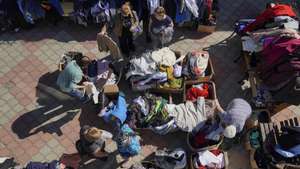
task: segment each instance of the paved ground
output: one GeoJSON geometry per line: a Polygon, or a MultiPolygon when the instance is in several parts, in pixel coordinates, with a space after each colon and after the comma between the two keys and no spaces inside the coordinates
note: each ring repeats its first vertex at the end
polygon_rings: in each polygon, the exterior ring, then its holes
{"type": "MultiPolygon", "coordinates": [[[[96,115],[94,107],[89,105],[80,105],[75,101],[62,95],[53,88],[57,71],[57,63],[60,56],[65,52],[71,50],[79,51],[91,56],[103,57],[105,55],[98,52],[95,40],[97,31],[95,28],[84,29],[67,23],[63,23],[56,27],[48,25],[40,25],[34,29],[17,33],[8,33],[0,35],[0,156],[14,156],[17,162],[24,164],[30,160],[39,161],[48,161],[59,158],[64,153],[72,153],[76,152],[74,144],[77,139],[80,126],[87,124],[106,127],[96,115]],[[44,85],[50,86],[50,88],[45,87],[44,85]]],[[[239,64],[234,64],[233,60],[239,55],[240,49],[238,38],[234,37],[221,44],[214,45],[231,35],[234,22],[240,18],[246,18],[253,17],[264,8],[265,0],[221,0],[220,5],[220,11],[218,19],[218,31],[210,35],[206,35],[186,30],[178,30],[171,48],[185,52],[197,49],[208,48],[212,58],[216,74],[215,78],[218,94],[221,104],[225,105],[234,97],[245,97],[245,92],[241,91],[240,87],[237,83],[243,74],[239,64]]],[[[141,132],[144,141],[142,154],[135,159],[137,161],[147,157],[158,148],[166,146],[174,147],[179,146],[185,147],[185,133],[175,133],[164,137],[156,136],[150,132],[141,132]]],[[[230,151],[230,169],[248,169],[247,154],[240,145],[230,151]]],[[[106,165],[94,161],[90,166],[98,165],[98,168],[116,168],[118,159],[112,158],[106,165]]],[[[146,45],[142,39],[138,42],[140,51],[146,45]]],[[[125,89],[129,97],[131,92],[125,89]]],[[[114,147],[113,143],[108,147],[114,147]]]]}

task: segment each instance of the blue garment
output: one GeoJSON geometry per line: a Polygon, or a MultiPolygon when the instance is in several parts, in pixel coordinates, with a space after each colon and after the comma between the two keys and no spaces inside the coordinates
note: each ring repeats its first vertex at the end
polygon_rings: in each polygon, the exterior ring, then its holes
{"type": "Polygon", "coordinates": [[[176,10],[175,23],[179,24],[182,23],[186,22],[191,21],[192,13],[188,10],[189,9],[185,6],[181,14],[180,9],[179,4],[180,6],[179,0],[175,0],[176,6],[176,10]]]}
{"type": "Polygon", "coordinates": [[[59,162],[56,160],[53,161],[49,163],[33,162],[29,162],[26,167],[25,169],[59,169],[59,162]]]}
{"type": "Polygon", "coordinates": [[[31,23],[29,24],[34,24],[34,20],[45,17],[45,12],[38,1],[36,0],[17,0],[17,4],[19,9],[23,15],[26,22],[31,23]]]}
{"type": "Polygon", "coordinates": [[[126,124],[124,124],[121,128],[120,135],[119,133],[119,137],[117,140],[118,150],[122,157],[129,157],[133,156],[138,155],[141,150],[141,148],[139,140],[134,131],[126,124]]]}
{"type": "Polygon", "coordinates": [[[70,94],[70,96],[77,98],[82,101],[86,100],[85,99],[85,96],[83,90],[76,89],[72,89],[69,94],[70,94]]]}
{"type": "Polygon", "coordinates": [[[124,123],[127,117],[127,107],[125,97],[124,95],[120,93],[118,97],[118,100],[116,105],[115,105],[106,112],[103,117],[106,122],[109,122],[111,120],[111,116],[113,116],[119,119],[122,125],[124,123]]]}
{"type": "Polygon", "coordinates": [[[276,145],[275,147],[275,151],[282,156],[288,158],[290,158],[300,155],[300,145],[295,146],[288,150],[284,150],[279,146],[281,145],[276,145]]]}

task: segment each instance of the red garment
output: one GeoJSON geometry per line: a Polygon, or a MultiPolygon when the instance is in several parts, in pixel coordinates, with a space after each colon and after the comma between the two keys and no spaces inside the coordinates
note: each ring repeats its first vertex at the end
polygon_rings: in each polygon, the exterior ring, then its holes
{"type": "Polygon", "coordinates": [[[188,89],[187,94],[187,100],[193,101],[197,100],[198,97],[202,97],[207,98],[209,97],[209,85],[207,84],[205,84],[204,83],[203,88],[202,90],[196,87],[191,87],[193,88],[188,89]]]}
{"type": "Polygon", "coordinates": [[[79,167],[79,166],[81,159],[80,155],[77,153],[73,153],[75,154],[63,154],[61,158],[60,159],[60,163],[68,167],[73,167],[71,168],[78,169],[79,167]]]}
{"type": "Polygon", "coordinates": [[[268,38],[264,43],[264,48],[262,52],[263,62],[262,69],[261,67],[262,72],[264,72],[270,69],[273,65],[275,63],[282,57],[283,57],[297,49],[299,46],[300,48],[300,39],[295,39],[283,38],[277,39],[279,38],[268,38]]]}
{"type": "Polygon", "coordinates": [[[257,28],[263,25],[265,22],[270,20],[277,16],[286,16],[295,17],[296,15],[291,6],[289,5],[278,4],[271,8],[266,9],[263,13],[256,17],[255,21],[251,23],[247,26],[245,27],[243,31],[246,32],[251,32],[255,30],[257,28]]]}
{"type": "Polygon", "coordinates": [[[206,134],[202,132],[198,132],[194,138],[193,143],[196,147],[200,147],[200,146],[205,144],[207,140],[205,138],[206,134]]]}

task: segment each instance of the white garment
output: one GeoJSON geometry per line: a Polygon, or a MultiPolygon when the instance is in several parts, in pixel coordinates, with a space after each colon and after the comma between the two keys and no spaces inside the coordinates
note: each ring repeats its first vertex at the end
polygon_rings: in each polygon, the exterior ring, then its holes
{"type": "Polygon", "coordinates": [[[128,73],[126,75],[127,80],[130,77],[134,75],[138,75],[142,76],[149,75],[156,73],[157,67],[156,63],[152,60],[151,53],[149,52],[145,52],[147,53],[142,54],[142,56],[138,58],[134,58],[130,60],[130,69],[128,73]]]}
{"type": "Polygon", "coordinates": [[[258,52],[262,50],[263,49],[259,46],[261,45],[256,44],[256,42],[251,38],[247,36],[245,36],[241,38],[242,40],[242,49],[243,51],[252,52],[258,52]]]}
{"type": "Polygon", "coordinates": [[[98,102],[98,97],[99,93],[97,89],[93,83],[91,82],[85,82],[83,83],[85,87],[85,91],[89,98],[90,97],[92,96],[93,98],[94,103],[97,104],[98,102]]]}
{"type": "Polygon", "coordinates": [[[199,15],[198,10],[199,10],[198,7],[196,0],[185,0],[185,3],[187,7],[191,12],[194,16],[194,17],[198,18],[199,15]]]}
{"type": "Polygon", "coordinates": [[[107,131],[103,130],[101,130],[102,134],[101,133],[101,138],[105,140],[112,139],[113,138],[113,134],[107,131]]]}
{"type": "Polygon", "coordinates": [[[168,48],[169,47],[165,47],[159,50],[153,51],[151,57],[154,62],[158,65],[161,64],[167,66],[173,66],[176,62],[176,58],[175,53],[168,48]]]}
{"type": "Polygon", "coordinates": [[[160,0],[148,0],[148,6],[150,9],[150,14],[153,14],[156,8],[160,6],[160,0]]]}
{"type": "Polygon", "coordinates": [[[174,69],[173,73],[174,77],[178,77],[177,78],[181,77],[182,73],[182,66],[181,66],[177,64],[174,65],[174,69]]]}
{"type": "Polygon", "coordinates": [[[174,117],[176,125],[182,130],[187,132],[191,132],[196,126],[203,122],[207,119],[205,108],[205,101],[204,97],[198,97],[196,105],[192,102],[188,100],[184,105],[183,103],[178,105],[170,104],[166,104],[165,108],[169,114],[169,116],[174,117]]]}
{"type": "Polygon", "coordinates": [[[142,96],[139,96],[139,97],[133,100],[133,102],[138,104],[139,105],[140,105],[142,113],[146,116],[148,115],[149,111],[148,109],[147,111],[146,104],[146,103],[142,96]]]}
{"type": "Polygon", "coordinates": [[[220,140],[220,137],[224,129],[222,128],[224,127],[219,126],[219,128],[211,132],[207,135],[206,136],[205,138],[209,140],[213,140],[216,141],[220,140]]]}
{"type": "Polygon", "coordinates": [[[10,157],[0,157],[0,164],[4,163],[6,160],[10,159],[10,157]]]}
{"type": "Polygon", "coordinates": [[[144,85],[152,80],[158,80],[158,82],[163,82],[167,81],[167,73],[165,72],[158,72],[154,74],[153,74],[148,78],[144,80],[139,82],[138,84],[140,85],[144,85]]]}
{"type": "Polygon", "coordinates": [[[210,151],[207,150],[203,152],[198,152],[199,158],[199,162],[200,160],[201,165],[214,168],[218,168],[219,169],[224,168],[225,163],[224,162],[224,155],[225,154],[221,153],[217,156],[210,152],[210,151]]]}

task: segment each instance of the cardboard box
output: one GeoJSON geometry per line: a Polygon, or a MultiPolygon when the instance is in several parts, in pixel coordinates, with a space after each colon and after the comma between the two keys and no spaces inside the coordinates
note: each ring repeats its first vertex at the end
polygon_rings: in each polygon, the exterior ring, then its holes
{"type": "Polygon", "coordinates": [[[211,33],[215,32],[216,26],[201,25],[199,25],[197,30],[198,32],[211,33]]]}
{"type": "Polygon", "coordinates": [[[107,85],[103,86],[103,91],[105,95],[115,95],[119,93],[119,87],[115,84],[113,85],[107,85]]]}

